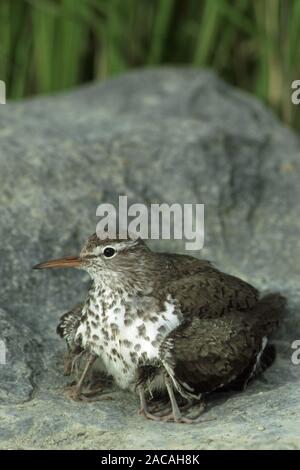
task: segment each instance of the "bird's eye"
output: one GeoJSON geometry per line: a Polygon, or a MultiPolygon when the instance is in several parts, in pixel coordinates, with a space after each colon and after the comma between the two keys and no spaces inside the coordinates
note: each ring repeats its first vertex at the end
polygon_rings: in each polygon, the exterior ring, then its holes
{"type": "Polygon", "coordinates": [[[114,248],[110,247],[106,247],[103,252],[103,253],[106,258],[109,258],[115,255],[116,251],[114,248]]]}

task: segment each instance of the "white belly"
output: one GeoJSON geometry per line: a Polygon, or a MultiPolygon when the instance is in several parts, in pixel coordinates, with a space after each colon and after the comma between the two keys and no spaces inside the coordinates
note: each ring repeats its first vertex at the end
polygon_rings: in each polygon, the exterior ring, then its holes
{"type": "Polygon", "coordinates": [[[129,319],[124,303],[124,299],[120,299],[112,308],[103,308],[102,302],[87,306],[83,311],[83,315],[87,310],[93,314],[88,314],[86,320],[82,322],[77,331],[76,336],[81,335],[83,348],[87,348],[100,357],[106,369],[108,374],[112,375],[118,385],[124,389],[129,388],[134,384],[136,371],[139,366],[159,361],[159,347],[164,338],[180,324],[178,314],[174,312],[175,308],[171,298],[166,302],[162,312],[147,312],[146,316],[138,316],[138,311],[132,310],[129,319]]]}

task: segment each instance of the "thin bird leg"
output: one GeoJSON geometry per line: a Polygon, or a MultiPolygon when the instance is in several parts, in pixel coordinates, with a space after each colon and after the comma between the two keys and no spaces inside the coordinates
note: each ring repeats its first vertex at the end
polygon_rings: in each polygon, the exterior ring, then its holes
{"type": "Polygon", "coordinates": [[[140,413],[143,414],[146,412],[147,412],[147,404],[143,387],[140,384],[138,387],[140,402],[141,406],[140,413]]]}
{"type": "MultiPolygon", "coordinates": [[[[178,423],[183,423],[192,424],[214,420],[216,418],[200,419],[200,414],[201,416],[204,410],[204,402],[200,400],[198,412],[195,416],[191,417],[182,416],[182,413],[177,403],[172,384],[170,377],[166,377],[165,381],[167,390],[169,395],[172,409],[168,408],[168,412],[171,411],[171,413],[166,414],[165,410],[155,413],[150,412],[148,408],[144,390],[143,386],[139,385],[138,389],[140,400],[141,407],[139,413],[148,419],[156,421],[172,421],[178,423]]],[[[187,404],[182,407],[182,410],[190,409],[194,404],[191,400],[187,404]]]]}
{"type": "Polygon", "coordinates": [[[99,388],[96,390],[91,391],[93,392],[85,392],[81,394],[80,399],[81,401],[92,402],[106,400],[113,400],[113,398],[111,395],[105,394],[103,393],[97,396],[94,395],[98,394],[96,393],[103,392],[103,388],[99,388]]]}
{"type": "Polygon", "coordinates": [[[140,414],[147,418],[152,420],[161,421],[162,419],[162,417],[156,415],[149,412],[147,406],[147,401],[146,401],[144,389],[142,385],[139,385],[138,388],[139,395],[141,407],[139,413],[140,414]]]}
{"type": "Polygon", "coordinates": [[[78,376],[79,369],[78,362],[82,355],[83,355],[87,352],[84,350],[81,351],[81,352],[76,355],[75,356],[72,361],[71,369],[71,373],[75,372],[74,371],[74,369],[77,376],[78,376]]]}
{"type": "Polygon", "coordinates": [[[63,367],[63,374],[67,376],[72,374],[74,367],[74,361],[81,356],[82,352],[84,352],[79,345],[72,349],[68,344],[68,348],[64,356],[63,367]]]}
{"type": "MultiPolygon", "coordinates": [[[[148,406],[148,411],[159,416],[164,416],[171,413],[172,409],[168,393],[164,398],[160,398],[160,399],[149,403],[148,406]]],[[[197,401],[193,399],[189,398],[183,398],[182,396],[178,396],[177,399],[177,403],[181,412],[186,411],[193,407],[197,404],[197,401]]]]}
{"type": "MultiPolygon", "coordinates": [[[[98,357],[90,353],[83,372],[77,384],[68,388],[67,393],[69,397],[75,400],[78,400],[81,394],[84,381],[86,377],[88,372],[93,364],[97,358],[98,357]]],[[[80,355],[82,354],[81,352],[80,355]]]]}
{"type": "Polygon", "coordinates": [[[97,358],[95,355],[90,353],[83,372],[77,384],[69,387],[67,390],[67,395],[71,398],[75,400],[88,401],[112,400],[112,396],[105,394],[95,397],[96,394],[103,391],[103,387],[98,387],[97,389],[85,391],[83,393],[83,385],[87,375],[91,367],[97,358]]]}
{"type": "Polygon", "coordinates": [[[78,382],[77,385],[78,390],[81,392],[82,387],[85,379],[90,368],[95,361],[97,357],[96,355],[90,354],[81,377],[78,382]]]}
{"type": "Polygon", "coordinates": [[[166,386],[170,399],[172,410],[171,416],[172,414],[175,422],[181,422],[182,416],[176,400],[171,381],[169,377],[165,377],[165,382],[166,386]]]}
{"type": "Polygon", "coordinates": [[[172,410],[170,406],[170,402],[163,403],[161,407],[157,405],[149,408],[146,401],[145,394],[143,386],[139,385],[138,388],[140,400],[141,407],[139,411],[139,413],[148,419],[156,421],[165,421],[165,416],[169,417],[172,410]],[[158,411],[155,410],[157,409],[158,411]]]}
{"type": "Polygon", "coordinates": [[[157,417],[149,412],[148,412],[144,389],[142,385],[138,385],[138,389],[140,401],[141,409],[140,407],[139,413],[149,419],[158,420],[160,420],[161,419],[157,417]]]}
{"type": "Polygon", "coordinates": [[[74,356],[70,350],[69,348],[68,351],[64,354],[63,371],[63,375],[67,376],[71,374],[72,372],[72,365],[74,356]]]}
{"type": "Polygon", "coordinates": [[[168,377],[166,377],[165,380],[166,387],[169,394],[170,399],[172,408],[172,413],[168,416],[161,418],[166,421],[173,421],[177,423],[195,424],[196,423],[213,420],[215,418],[210,418],[205,420],[201,419],[200,421],[200,416],[204,410],[204,403],[200,401],[200,406],[198,412],[196,416],[190,418],[183,416],[178,406],[174,392],[171,379],[168,377]]]}

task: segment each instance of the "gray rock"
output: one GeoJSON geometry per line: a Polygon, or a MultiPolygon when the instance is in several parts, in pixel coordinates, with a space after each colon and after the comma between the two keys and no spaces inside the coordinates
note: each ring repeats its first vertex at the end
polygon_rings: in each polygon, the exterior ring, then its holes
{"type": "MultiPolygon", "coordinates": [[[[9,364],[0,366],[0,448],[145,448],[211,449],[222,448],[300,448],[300,367],[291,363],[291,343],[300,337],[300,236],[299,178],[300,160],[300,144],[298,138],[280,123],[255,99],[226,85],[211,73],[192,70],[159,70],[136,72],[109,81],[53,97],[39,98],[0,107],[0,275],[1,339],[7,342],[9,364]],[[205,204],[205,247],[199,255],[213,260],[220,268],[245,278],[263,290],[279,290],[289,297],[289,313],[277,337],[279,353],[275,365],[245,392],[211,397],[205,417],[211,420],[195,426],[154,423],[137,416],[138,400],[131,394],[112,389],[113,402],[73,403],[66,399],[62,391],[65,383],[61,369],[64,346],[54,334],[58,318],[64,311],[83,298],[87,287],[87,277],[79,271],[33,272],[31,265],[48,258],[77,253],[83,241],[97,227],[96,208],[102,201],[116,203],[120,194],[127,194],[130,202],[189,202],[205,204]]],[[[184,251],[184,242],[153,243],[156,249],[184,251]]]]}
{"type": "Polygon", "coordinates": [[[2,346],[3,351],[1,356],[0,371],[1,382],[0,387],[0,404],[11,403],[20,403],[31,400],[34,396],[35,390],[36,375],[39,373],[43,366],[41,359],[41,348],[37,338],[29,328],[21,322],[17,322],[9,315],[5,311],[0,308],[0,327],[2,346]]]}

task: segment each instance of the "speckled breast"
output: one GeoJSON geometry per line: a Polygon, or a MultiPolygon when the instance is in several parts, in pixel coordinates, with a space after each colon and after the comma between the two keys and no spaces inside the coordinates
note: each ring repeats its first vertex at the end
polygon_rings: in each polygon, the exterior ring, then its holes
{"type": "Polygon", "coordinates": [[[88,349],[100,357],[109,374],[113,376],[118,385],[123,389],[130,388],[135,380],[136,369],[140,366],[154,363],[159,361],[159,346],[168,333],[178,326],[180,322],[180,315],[173,299],[169,297],[159,305],[156,299],[149,297],[136,297],[125,294],[117,295],[109,289],[104,289],[99,296],[99,291],[92,290],[83,309],[83,315],[76,336],[81,335],[83,347],[88,349]]]}

